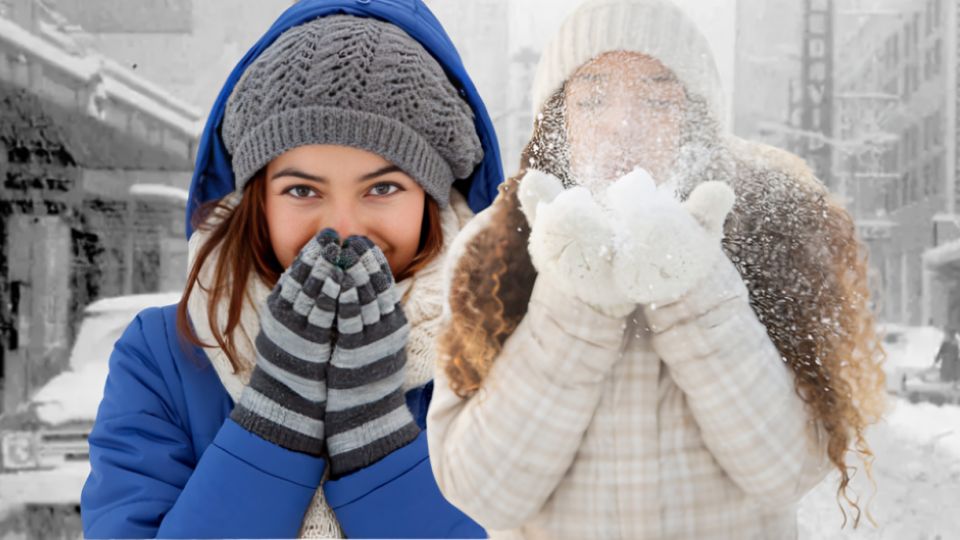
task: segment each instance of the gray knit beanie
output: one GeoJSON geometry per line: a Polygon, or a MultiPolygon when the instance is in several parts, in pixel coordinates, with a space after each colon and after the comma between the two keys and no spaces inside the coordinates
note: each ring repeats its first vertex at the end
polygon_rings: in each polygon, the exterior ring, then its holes
{"type": "Polygon", "coordinates": [[[444,73],[437,61],[416,41],[394,25],[374,19],[342,15],[323,17],[285,31],[246,71],[228,100],[221,134],[230,153],[238,191],[267,163],[290,149],[310,144],[325,144],[349,146],[376,153],[414,178],[443,207],[447,206],[453,181],[469,177],[484,155],[475,127],[473,112],[444,73]]]}

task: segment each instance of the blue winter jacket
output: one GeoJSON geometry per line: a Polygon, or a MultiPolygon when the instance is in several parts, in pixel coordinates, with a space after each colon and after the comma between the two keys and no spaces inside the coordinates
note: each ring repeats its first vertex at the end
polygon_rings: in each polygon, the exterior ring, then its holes
{"type": "MultiPolygon", "coordinates": [[[[89,439],[91,471],[80,497],[84,535],[89,538],[204,537],[295,537],[325,470],[323,459],[283,449],[245,430],[228,418],[234,404],[202,349],[184,343],[176,331],[176,305],[148,309],[140,313],[118,341],[109,362],[109,373],[98,415],[89,439]]],[[[188,208],[188,237],[190,212],[204,202],[224,196],[234,190],[233,172],[219,132],[227,97],[247,66],[284,30],[326,14],[343,13],[384,19],[403,29],[433,54],[473,109],[486,158],[469,179],[457,185],[476,212],[491,204],[502,176],[498,147],[490,118],[455,49],[438,22],[420,0],[302,0],[286,11],[234,69],[214,106],[200,143],[188,208]]],[[[417,440],[365,469],[324,485],[325,495],[347,537],[486,537],[482,529],[443,498],[432,475],[425,437],[423,432],[417,440]]],[[[407,403],[423,429],[432,385],[409,391],[407,403]]]]}

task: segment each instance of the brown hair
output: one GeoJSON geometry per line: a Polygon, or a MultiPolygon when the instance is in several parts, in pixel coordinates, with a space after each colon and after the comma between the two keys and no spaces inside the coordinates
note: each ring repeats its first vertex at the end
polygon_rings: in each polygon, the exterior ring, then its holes
{"type": "MultiPolygon", "coordinates": [[[[244,302],[247,298],[248,280],[259,279],[270,287],[276,284],[284,270],[272,248],[265,213],[266,183],[261,172],[246,184],[239,202],[233,203],[230,196],[203,204],[191,218],[195,231],[210,233],[204,243],[199,247],[189,272],[184,293],[178,305],[177,314],[177,333],[189,343],[201,347],[219,347],[224,351],[236,374],[245,368],[237,353],[235,332],[239,324],[244,302]],[[209,295],[207,303],[207,316],[216,345],[202,343],[190,325],[187,305],[195,286],[209,295]],[[216,264],[211,284],[201,283],[199,277],[204,264],[214,255],[216,264]],[[228,302],[227,317],[222,331],[217,308],[223,300],[228,302]]],[[[439,205],[427,195],[418,253],[407,267],[395,279],[401,281],[413,276],[442,252],[444,242],[439,205]]]]}
{"type": "MultiPolygon", "coordinates": [[[[860,522],[860,507],[846,492],[851,477],[845,457],[851,446],[863,462],[869,477],[872,455],[863,436],[867,425],[877,420],[884,410],[885,384],[880,364],[884,358],[869,301],[866,251],[858,239],[851,216],[833,200],[800,160],[781,151],[742,144],[724,144],[719,136],[705,137],[701,128],[696,144],[710,156],[688,183],[679,185],[682,196],[688,194],[696,181],[725,179],[734,189],[738,200],[725,227],[723,248],[740,273],[750,292],[750,303],[782,357],[794,372],[797,392],[828,435],[827,454],[840,474],[838,493],[854,510],[854,527],[860,522]]],[[[475,395],[505,342],[523,319],[536,277],[527,249],[529,230],[516,193],[527,166],[551,173],[568,182],[564,144],[563,93],[561,89],[547,102],[523,155],[521,171],[503,185],[492,209],[491,225],[472,238],[454,269],[450,293],[451,318],[440,340],[440,359],[455,394],[465,398],[475,395]]],[[[701,118],[708,131],[717,125],[701,118]]]]}

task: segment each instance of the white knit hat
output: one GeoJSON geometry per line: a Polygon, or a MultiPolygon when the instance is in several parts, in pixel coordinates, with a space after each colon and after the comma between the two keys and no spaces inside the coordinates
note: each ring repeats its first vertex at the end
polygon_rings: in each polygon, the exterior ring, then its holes
{"type": "Polygon", "coordinates": [[[535,117],[544,104],[580,66],[603,53],[614,51],[625,51],[641,53],[657,59],[675,74],[688,92],[705,100],[714,119],[721,123],[726,118],[720,76],[709,44],[694,23],[671,0],[591,0],[582,4],[563,24],[541,57],[533,85],[533,113],[535,117]]]}

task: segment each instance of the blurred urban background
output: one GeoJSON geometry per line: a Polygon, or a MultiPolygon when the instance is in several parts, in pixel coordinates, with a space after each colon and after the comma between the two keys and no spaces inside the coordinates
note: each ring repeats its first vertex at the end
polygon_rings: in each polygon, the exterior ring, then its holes
{"type": "MultiPolygon", "coordinates": [[[[175,302],[186,275],[185,204],[197,142],[207,113],[231,68],[291,0],[0,0],[0,443],[0,540],[33,536],[75,538],[79,531],[78,496],[86,471],[86,438],[102,389],[110,346],[138,309],[150,305],[175,302]]],[[[840,518],[828,483],[809,496],[800,509],[804,538],[960,538],[960,518],[948,510],[960,497],[960,390],[932,367],[947,329],[960,329],[960,222],[958,72],[960,65],[960,0],[675,0],[699,23],[715,50],[731,112],[728,119],[737,135],[791,150],[807,160],[832,192],[847,204],[868,247],[876,310],[885,326],[891,393],[897,406],[873,435],[879,489],[873,511],[880,527],[839,532],[840,518]]],[[[454,40],[496,123],[508,176],[515,172],[532,126],[529,91],[540,51],[578,0],[427,0],[454,40]]]]}

